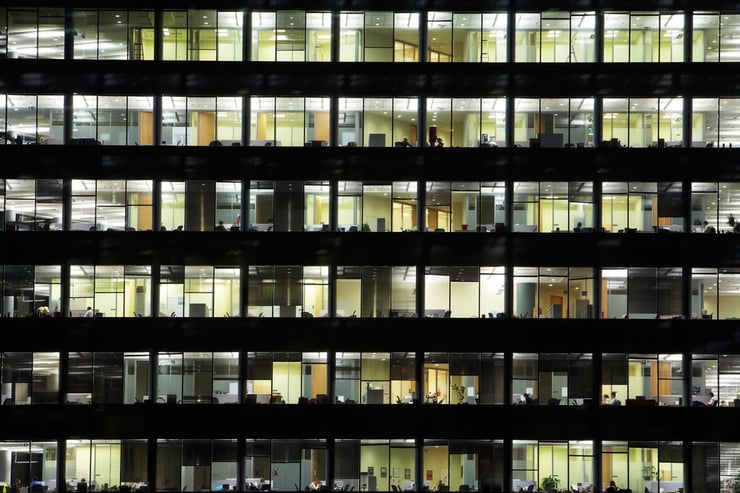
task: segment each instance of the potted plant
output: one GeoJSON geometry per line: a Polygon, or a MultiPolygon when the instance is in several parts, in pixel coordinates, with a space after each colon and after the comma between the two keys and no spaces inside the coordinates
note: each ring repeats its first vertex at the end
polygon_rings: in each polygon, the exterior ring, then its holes
{"type": "Polygon", "coordinates": [[[549,475],[543,479],[541,485],[544,490],[548,492],[554,492],[558,490],[559,484],[559,479],[552,475],[549,475]]]}
{"type": "Polygon", "coordinates": [[[465,388],[466,387],[452,383],[450,387],[457,401],[456,404],[465,404],[465,388]]]}
{"type": "Polygon", "coordinates": [[[657,475],[657,471],[656,467],[651,464],[649,464],[642,467],[642,475],[644,480],[649,481],[654,479],[657,475]]]}

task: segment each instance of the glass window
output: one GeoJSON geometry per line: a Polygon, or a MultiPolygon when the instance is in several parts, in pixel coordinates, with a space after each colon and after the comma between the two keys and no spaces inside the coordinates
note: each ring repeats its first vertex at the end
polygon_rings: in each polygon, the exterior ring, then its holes
{"type": "Polygon", "coordinates": [[[298,317],[302,309],[302,298],[301,289],[302,269],[298,266],[268,266],[250,265],[248,281],[248,316],[257,317],[298,317]]]}
{"type": "Polygon", "coordinates": [[[71,230],[98,231],[152,231],[153,197],[151,180],[83,180],[73,179],[72,187],[71,230]]]}
{"type": "Polygon", "coordinates": [[[154,60],[154,19],[155,15],[153,11],[141,10],[132,11],[107,9],[74,9],[73,14],[73,35],[74,59],[111,60],[154,60]]]}
{"type": "Polygon", "coordinates": [[[251,61],[257,61],[300,62],[331,61],[331,12],[311,12],[291,10],[273,12],[267,11],[256,11],[252,13],[252,48],[251,61]]]}
{"type": "Polygon", "coordinates": [[[533,440],[513,440],[511,445],[512,449],[512,480],[511,491],[532,491],[539,488],[538,466],[539,462],[538,443],[533,440]]]}
{"type": "Polygon", "coordinates": [[[246,393],[246,403],[251,404],[273,404],[298,403],[302,392],[302,372],[301,353],[295,352],[290,353],[248,352],[246,366],[247,370],[246,393]]]}
{"type": "Polygon", "coordinates": [[[0,223],[0,230],[15,231],[34,231],[38,230],[53,231],[62,230],[63,183],[58,179],[0,179],[0,211],[4,212],[5,221],[0,223]]]}
{"type": "Polygon", "coordinates": [[[73,99],[73,139],[80,141],[96,140],[98,144],[107,145],[152,145],[153,125],[152,117],[153,113],[153,98],[149,96],[95,96],[74,94],[73,99]]]}
{"type": "Polygon", "coordinates": [[[602,298],[602,309],[605,318],[655,319],[660,318],[672,319],[683,318],[683,309],[678,294],[683,289],[681,269],[676,267],[652,268],[631,267],[627,269],[610,268],[602,269],[602,284],[605,294],[602,298]]]}
{"type": "Polygon", "coordinates": [[[579,63],[595,61],[595,12],[564,12],[549,11],[538,13],[516,13],[516,62],[534,62],[579,63]]]}
{"type": "Polygon", "coordinates": [[[162,96],[162,119],[161,123],[162,145],[212,146],[233,145],[241,145],[241,127],[242,99],[234,96],[205,97],[162,96]]]}
{"type": "MultiPolygon", "coordinates": [[[[154,228],[162,231],[171,230],[183,231],[185,221],[185,209],[186,183],[181,181],[163,181],[161,184],[161,225],[154,228]]],[[[200,182],[192,181],[190,188],[193,192],[195,200],[200,200],[200,195],[194,192],[200,188],[196,185],[203,183],[203,187],[207,189],[214,185],[212,181],[206,181],[200,182]]],[[[199,227],[201,220],[204,222],[208,221],[206,216],[202,217],[195,214],[193,222],[199,227]]],[[[203,202],[202,202],[205,210],[211,201],[206,202],[209,194],[203,194],[203,202]]],[[[209,224],[209,230],[215,227],[213,224],[209,224]]],[[[193,207],[192,210],[198,211],[198,207],[193,207]]]]}
{"type": "Polygon", "coordinates": [[[426,118],[429,125],[429,142],[434,145],[434,135],[438,139],[435,143],[455,147],[496,147],[505,145],[506,98],[428,98],[426,106],[426,118]]]}
{"type": "Polygon", "coordinates": [[[412,145],[420,145],[416,141],[418,129],[418,98],[365,98],[363,118],[364,133],[362,141],[358,145],[369,147],[389,147],[394,146],[396,142],[401,143],[406,137],[412,145]]]}
{"type": "Polygon", "coordinates": [[[6,23],[4,27],[6,31],[7,43],[5,47],[7,51],[7,58],[34,59],[64,59],[64,8],[45,8],[8,8],[6,23]]]}
{"type": "Polygon", "coordinates": [[[429,12],[427,22],[427,61],[434,62],[506,62],[506,13],[480,13],[470,12],[460,13],[446,12],[429,12]]]}
{"type": "Polygon", "coordinates": [[[685,232],[683,207],[682,184],[678,182],[661,182],[657,183],[633,182],[603,182],[602,187],[602,226],[605,231],[624,233],[647,232],[685,232]]]}
{"type": "Polygon", "coordinates": [[[213,354],[209,352],[185,352],[183,355],[183,389],[182,404],[218,404],[219,402],[213,387],[214,377],[214,371],[213,354]]]}
{"type": "MultiPolygon", "coordinates": [[[[632,456],[628,452],[628,447],[627,442],[613,441],[602,441],[601,472],[602,483],[601,488],[597,485],[592,489],[601,489],[602,491],[613,481],[620,487],[624,487],[629,482],[632,456]]],[[[641,489],[635,491],[645,491],[641,489]]]]}
{"type": "MultiPolygon", "coordinates": [[[[300,195],[292,193],[293,186],[299,186],[294,182],[250,181],[249,186],[249,215],[247,227],[247,231],[273,231],[275,211],[275,203],[276,189],[281,199],[289,199],[287,210],[298,210],[298,205],[293,202],[296,202],[302,207],[300,199],[300,195]]],[[[287,224],[291,225],[296,221],[291,221],[287,224]]],[[[290,213],[289,218],[295,215],[290,213]]]]}
{"type": "Polygon", "coordinates": [[[9,469],[6,476],[6,482],[10,482],[12,477],[20,481],[21,485],[29,485],[34,477],[41,481],[42,487],[57,484],[57,470],[59,457],[58,452],[57,441],[50,441],[46,442],[25,440],[21,442],[11,441],[0,441],[0,452],[8,457],[7,462],[9,469]]]}
{"type": "Polygon", "coordinates": [[[70,288],[69,309],[71,317],[125,317],[150,316],[151,294],[151,269],[147,266],[106,266],[74,265],[70,268],[70,288]]]}
{"type": "Polygon", "coordinates": [[[161,183],[161,208],[162,230],[211,231],[222,229],[226,230],[239,229],[241,204],[241,184],[237,181],[189,180],[184,182],[174,182],[166,181],[161,183]]]}
{"type": "Polygon", "coordinates": [[[2,292],[2,299],[0,305],[2,316],[7,317],[37,317],[61,316],[60,308],[61,296],[61,266],[8,265],[0,266],[0,292],[2,292]]]}
{"type": "Polygon", "coordinates": [[[185,266],[184,305],[184,317],[224,317],[239,316],[240,269],[231,267],[191,266],[185,266]]]}
{"type": "Polygon", "coordinates": [[[159,404],[171,404],[182,403],[183,399],[183,387],[184,383],[183,374],[183,353],[177,352],[161,352],[157,354],[157,376],[156,385],[157,397],[155,402],[159,404]]]}
{"type": "Polygon", "coordinates": [[[647,63],[658,62],[683,62],[684,16],[681,12],[607,12],[604,16],[604,62],[643,62],[647,63]]]}
{"type": "MultiPolygon", "coordinates": [[[[343,397],[343,402],[347,404],[362,403],[361,396],[361,387],[360,383],[361,367],[360,358],[362,353],[356,352],[337,352],[335,356],[335,373],[334,377],[335,395],[343,397]]],[[[336,473],[336,478],[345,478],[348,476],[341,476],[336,473]]]]}
{"type": "Polygon", "coordinates": [[[692,62],[736,62],[740,60],[740,54],[734,45],[734,41],[740,28],[740,15],[724,12],[699,12],[693,14],[692,62]]]}
{"type": "Polygon", "coordinates": [[[425,231],[440,232],[450,231],[451,219],[451,182],[437,182],[431,181],[426,183],[425,224],[425,231]]]}
{"type": "Polygon", "coordinates": [[[514,125],[514,137],[515,145],[521,147],[594,147],[594,123],[593,119],[594,103],[594,98],[547,98],[543,99],[523,98],[516,98],[515,102],[514,125]]]}
{"type": "Polygon", "coordinates": [[[681,147],[683,143],[683,98],[604,98],[602,124],[604,141],[603,145],[614,147],[681,147]]]}
{"type": "Polygon", "coordinates": [[[87,352],[69,352],[68,357],[68,370],[65,403],[70,404],[123,404],[123,353],[87,352]]]}
{"type": "Polygon", "coordinates": [[[208,9],[175,11],[163,11],[162,37],[163,41],[163,60],[220,61],[238,61],[242,60],[243,11],[220,11],[208,9]]]}
{"type": "Polygon", "coordinates": [[[222,479],[224,475],[235,472],[236,466],[236,443],[232,440],[189,439],[185,440],[159,439],[157,443],[157,468],[156,472],[157,484],[156,490],[171,491],[181,491],[184,487],[188,490],[213,490],[220,489],[224,483],[222,479]]]}
{"type": "Polygon", "coordinates": [[[346,62],[410,62],[419,61],[419,36],[420,20],[418,12],[404,13],[385,11],[377,11],[361,12],[343,11],[339,13],[340,24],[339,61],[346,62]]]}
{"type": "Polygon", "coordinates": [[[237,352],[232,351],[213,352],[213,404],[240,403],[238,388],[239,382],[239,357],[237,352]]]}
{"type": "Polygon", "coordinates": [[[0,145],[11,144],[17,145],[36,144],[54,144],[59,145],[64,143],[64,109],[63,95],[6,95],[2,94],[0,98],[0,107],[8,111],[0,111],[0,114],[7,115],[5,121],[0,117],[0,123],[5,123],[4,127],[0,129],[0,134],[5,138],[0,138],[0,145]]]}
{"type": "Polygon", "coordinates": [[[162,265],[160,268],[159,300],[158,317],[182,317],[184,314],[184,297],[185,267],[176,265],[162,265]]]}
{"type": "Polygon", "coordinates": [[[740,114],[740,100],[733,98],[694,98],[692,102],[692,147],[730,147],[740,145],[740,132],[734,127],[740,114]]]}
{"type": "MultiPolygon", "coordinates": [[[[261,479],[269,478],[271,471],[270,451],[271,449],[271,440],[267,439],[246,439],[243,460],[244,488],[248,488],[253,484],[261,479]]],[[[229,484],[231,489],[236,489],[237,485],[235,480],[229,484]]]]}
{"type": "MultiPolygon", "coordinates": [[[[150,362],[149,353],[143,352],[128,352],[123,354],[124,375],[123,386],[124,404],[142,403],[149,400],[151,395],[150,384],[151,367],[150,362]]],[[[136,477],[141,478],[145,478],[146,474],[137,474],[136,477]]]]}
{"type": "Polygon", "coordinates": [[[683,382],[684,368],[681,354],[658,354],[657,370],[658,376],[658,405],[665,406],[681,406],[686,404],[683,400],[683,382]]]}
{"type": "MultiPolygon", "coordinates": [[[[710,320],[719,318],[719,300],[724,286],[719,285],[719,276],[717,268],[700,268],[694,267],[692,270],[691,288],[692,292],[691,299],[691,319],[697,319],[710,320]]],[[[731,286],[729,291],[725,292],[723,296],[728,296],[733,288],[731,286]]],[[[724,280],[733,280],[730,276],[724,280]]],[[[723,274],[727,273],[723,269],[723,274]]],[[[729,302],[734,305],[733,301],[729,302]]]]}
{"type": "Polygon", "coordinates": [[[315,97],[304,98],[300,97],[255,97],[251,97],[250,104],[251,113],[250,122],[250,146],[296,146],[303,147],[307,146],[318,147],[330,145],[330,123],[329,119],[330,103],[329,98],[315,97]]]}
{"type": "Polygon", "coordinates": [[[707,406],[714,407],[719,407],[719,368],[718,355],[714,354],[693,354],[691,364],[691,401],[690,405],[694,407],[703,407],[707,406]]]}
{"type": "Polygon", "coordinates": [[[571,318],[595,318],[593,305],[594,287],[593,270],[589,268],[543,267],[514,267],[514,316],[521,318],[546,318],[550,319],[571,318]]]}

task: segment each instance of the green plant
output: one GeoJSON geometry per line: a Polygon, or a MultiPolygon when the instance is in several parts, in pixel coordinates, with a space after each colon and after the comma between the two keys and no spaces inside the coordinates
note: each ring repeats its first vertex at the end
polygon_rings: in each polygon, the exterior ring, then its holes
{"type": "Polygon", "coordinates": [[[558,490],[559,484],[559,479],[556,477],[551,475],[546,477],[542,480],[541,486],[544,490],[548,492],[553,492],[558,490]]]}
{"type": "Polygon", "coordinates": [[[657,479],[657,471],[656,467],[651,464],[649,464],[642,467],[642,475],[644,480],[648,481],[650,480],[657,479]]]}
{"type": "Polygon", "coordinates": [[[456,400],[457,400],[456,404],[461,404],[465,403],[465,387],[452,383],[450,387],[456,400]]]}
{"type": "Polygon", "coordinates": [[[740,475],[738,475],[733,481],[727,483],[727,489],[733,493],[740,493],[740,475]]]}

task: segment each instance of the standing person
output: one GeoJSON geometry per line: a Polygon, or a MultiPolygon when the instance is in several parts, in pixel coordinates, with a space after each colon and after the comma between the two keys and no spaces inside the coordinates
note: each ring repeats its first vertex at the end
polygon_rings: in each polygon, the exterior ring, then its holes
{"type": "Polygon", "coordinates": [[[39,481],[37,477],[33,476],[31,481],[29,485],[29,489],[30,493],[41,493],[43,490],[43,482],[39,481]]]}
{"type": "Polygon", "coordinates": [[[621,401],[616,397],[617,393],[616,391],[612,391],[611,394],[611,396],[609,400],[609,404],[612,405],[619,406],[621,405],[621,401]]]}
{"type": "Polygon", "coordinates": [[[22,483],[20,479],[16,478],[13,484],[10,489],[10,493],[21,493],[22,483]]]}
{"type": "Polygon", "coordinates": [[[710,391],[709,394],[710,399],[709,400],[707,403],[707,406],[710,407],[714,407],[718,405],[718,401],[713,392],[710,391]]]}

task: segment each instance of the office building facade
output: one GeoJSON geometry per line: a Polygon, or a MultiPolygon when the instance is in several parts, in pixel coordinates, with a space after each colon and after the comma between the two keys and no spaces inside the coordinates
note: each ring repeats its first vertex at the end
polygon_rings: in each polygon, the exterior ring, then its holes
{"type": "Polygon", "coordinates": [[[740,491],[740,296],[740,178],[740,47],[740,10],[734,2],[564,2],[320,2],[286,2],[137,2],[105,7],[87,2],[0,5],[0,310],[4,337],[0,343],[0,482],[37,491],[307,491],[315,478],[321,489],[340,491],[603,491],[612,480],[622,489],[647,493],[740,491]]]}

